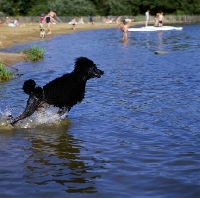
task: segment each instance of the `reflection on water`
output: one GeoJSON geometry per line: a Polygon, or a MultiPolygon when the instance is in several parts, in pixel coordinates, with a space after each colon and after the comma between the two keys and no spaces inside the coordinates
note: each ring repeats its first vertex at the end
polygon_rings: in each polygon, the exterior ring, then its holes
{"type": "MultiPolygon", "coordinates": [[[[30,130],[29,134],[27,137],[31,143],[31,150],[32,154],[26,159],[24,163],[28,171],[25,176],[27,183],[32,184],[53,186],[59,184],[63,187],[59,190],[66,190],[66,192],[96,192],[95,185],[95,178],[99,177],[99,175],[94,173],[89,173],[93,168],[83,162],[80,156],[80,151],[81,147],[79,144],[80,140],[74,138],[66,132],[68,129],[68,124],[66,127],[65,125],[61,127],[49,127],[47,130],[47,127],[38,129],[30,130]]],[[[92,158],[89,160],[93,160],[92,158]]]]}
{"type": "MultiPolygon", "coordinates": [[[[1,158],[6,162],[0,165],[1,173],[5,176],[0,181],[6,184],[10,182],[13,183],[12,190],[13,195],[18,195],[23,196],[24,192],[25,191],[19,192],[19,184],[23,184],[30,194],[35,194],[38,190],[55,193],[65,191],[69,193],[92,193],[96,192],[95,183],[95,179],[100,177],[100,175],[94,171],[96,161],[94,157],[90,156],[83,160],[80,154],[80,149],[86,149],[81,146],[82,141],[73,137],[67,133],[70,123],[67,121],[63,121],[57,125],[51,125],[53,126],[44,125],[38,126],[33,129],[26,130],[24,129],[15,129],[1,132],[1,139],[0,143],[1,147],[5,149],[3,152],[1,149],[1,158]],[[24,174],[21,175],[15,174],[14,175],[10,173],[18,171],[24,174]],[[10,159],[4,159],[6,156],[10,159]],[[4,142],[1,141],[3,137],[4,142]],[[42,185],[42,188],[38,187],[42,185]]],[[[11,195],[8,187],[5,186],[1,188],[7,190],[8,195],[11,195]]],[[[6,195],[6,191],[5,194],[3,192],[2,195],[6,195]]]]}
{"type": "Polygon", "coordinates": [[[163,39],[162,34],[163,36],[163,31],[157,31],[157,35],[158,39],[159,43],[158,41],[158,46],[162,46],[163,44],[163,39]]]}
{"type": "MultiPolygon", "coordinates": [[[[44,59],[35,63],[20,63],[15,65],[23,75],[15,80],[0,83],[0,97],[1,101],[0,112],[0,173],[0,196],[8,197],[109,197],[200,197],[200,150],[199,146],[200,92],[199,35],[200,25],[189,25],[183,27],[183,31],[133,32],[128,33],[129,42],[125,44],[121,41],[122,35],[121,30],[116,29],[81,32],[58,36],[52,39],[27,44],[26,48],[36,43],[46,49],[44,59]],[[72,72],[75,58],[80,56],[85,56],[93,60],[99,68],[105,71],[105,75],[99,79],[93,79],[87,82],[85,100],[71,109],[67,119],[60,120],[56,117],[54,108],[48,110],[45,117],[36,114],[21,122],[14,128],[8,128],[6,117],[10,114],[17,115],[22,112],[28,96],[22,92],[21,88],[24,81],[32,77],[40,87],[66,72],[72,72]],[[154,55],[154,51],[166,51],[168,54],[154,55]]],[[[24,48],[23,44],[5,50],[17,52],[24,48]]]]}

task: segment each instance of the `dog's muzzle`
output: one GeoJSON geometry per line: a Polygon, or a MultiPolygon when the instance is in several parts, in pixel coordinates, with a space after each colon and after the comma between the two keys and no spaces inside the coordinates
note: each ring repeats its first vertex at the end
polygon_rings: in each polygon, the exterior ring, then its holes
{"type": "Polygon", "coordinates": [[[103,76],[104,72],[104,71],[98,69],[95,73],[95,77],[100,78],[102,74],[103,76]]]}

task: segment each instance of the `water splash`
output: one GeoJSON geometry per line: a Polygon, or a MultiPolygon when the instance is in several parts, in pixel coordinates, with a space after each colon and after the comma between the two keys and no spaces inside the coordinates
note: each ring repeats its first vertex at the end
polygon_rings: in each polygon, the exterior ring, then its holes
{"type": "Polygon", "coordinates": [[[9,120],[8,117],[9,119],[9,115],[11,115],[11,111],[6,107],[6,108],[3,112],[0,108],[0,130],[11,130],[13,128],[11,124],[10,126],[9,120]]]}
{"type": "Polygon", "coordinates": [[[60,117],[57,113],[57,108],[56,110],[54,109],[48,109],[44,112],[38,112],[36,115],[35,119],[36,123],[41,124],[49,124],[53,123],[58,122],[66,118],[68,114],[68,112],[61,116],[60,117]]]}
{"type": "MultiPolygon", "coordinates": [[[[50,108],[43,112],[36,112],[31,116],[23,120],[22,120],[15,124],[15,127],[20,128],[34,128],[38,126],[39,125],[45,125],[52,126],[50,125],[60,124],[60,122],[66,119],[68,114],[68,112],[67,111],[64,115],[60,116],[57,113],[57,109],[52,108],[51,110],[50,108]]],[[[12,111],[7,108],[5,110],[1,110],[0,108],[0,128],[3,129],[10,129],[14,127],[9,123],[9,116],[12,115],[12,111]]]]}

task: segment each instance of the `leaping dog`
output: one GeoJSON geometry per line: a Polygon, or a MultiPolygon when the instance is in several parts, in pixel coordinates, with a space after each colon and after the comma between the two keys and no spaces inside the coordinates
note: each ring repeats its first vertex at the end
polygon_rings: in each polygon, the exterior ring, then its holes
{"type": "Polygon", "coordinates": [[[13,118],[11,116],[11,124],[13,125],[19,121],[30,116],[37,110],[40,108],[44,108],[48,106],[52,105],[59,108],[58,114],[61,116],[67,112],[69,112],[72,107],[83,100],[85,93],[86,82],[90,79],[95,77],[100,78],[104,73],[103,71],[97,68],[93,61],[85,57],[80,57],[76,59],[74,69],[71,73],[64,74],[63,76],[57,78],[46,84],[43,88],[39,87],[36,87],[36,84],[34,80],[30,79],[24,82],[24,84],[22,88],[26,94],[30,95],[29,96],[26,107],[23,113],[17,117],[13,118]]]}

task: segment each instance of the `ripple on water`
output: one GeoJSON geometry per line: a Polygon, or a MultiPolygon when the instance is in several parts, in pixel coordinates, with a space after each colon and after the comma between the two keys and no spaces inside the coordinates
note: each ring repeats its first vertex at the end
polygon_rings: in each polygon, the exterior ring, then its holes
{"type": "MultiPolygon", "coordinates": [[[[0,180],[1,196],[40,197],[48,196],[57,197],[65,197],[70,192],[70,196],[97,197],[200,197],[200,176],[199,161],[200,155],[199,142],[199,120],[200,84],[199,77],[200,73],[199,60],[199,25],[185,25],[182,31],[134,32],[128,32],[129,43],[125,44],[121,43],[122,31],[114,29],[82,32],[59,36],[42,42],[33,42],[46,49],[44,60],[34,63],[22,63],[15,65],[24,75],[9,82],[0,82],[1,113],[0,118],[0,161],[0,172],[2,176],[0,180]],[[70,111],[67,119],[60,120],[56,114],[57,109],[53,108],[48,110],[45,115],[35,115],[21,122],[15,127],[10,130],[2,129],[7,123],[7,115],[11,113],[15,116],[23,111],[27,98],[21,89],[24,80],[32,78],[41,86],[64,73],[73,71],[74,59],[80,56],[85,56],[93,60],[105,73],[100,79],[93,79],[87,82],[85,98],[82,103],[77,105],[70,111]],[[159,55],[154,54],[155,51],[167,51],[167,54],[159,55]]],[[[17,51],[25,46],[20,45],[6,50],[10,51],[17,51]]],[[[31,46],[32,42],[26,45],[31,46]]]]}

